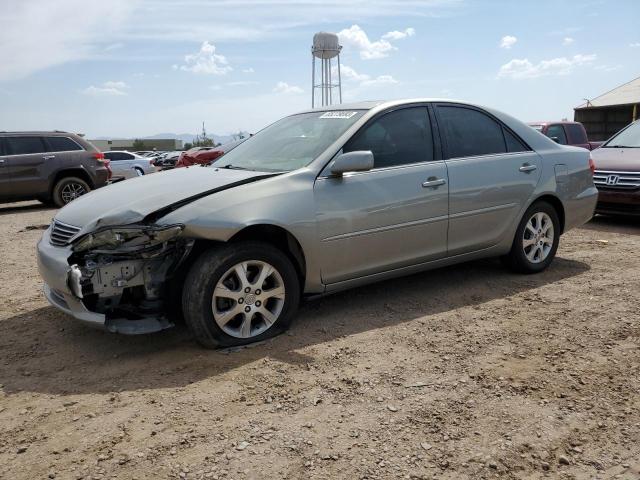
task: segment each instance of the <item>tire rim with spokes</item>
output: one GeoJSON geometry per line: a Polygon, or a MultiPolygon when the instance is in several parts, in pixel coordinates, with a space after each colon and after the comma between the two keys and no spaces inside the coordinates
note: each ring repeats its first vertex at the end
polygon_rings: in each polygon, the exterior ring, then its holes
{"type": "Polygon", "coordinates": [[[543,212],[537,212],[528,220],[523,233],[523,242],[522,244],[525,256],[530,262],[535,264],[543,262],[549,255],[553,246],[554,238],[554,231],[553,222],[548,214],[543,212]]]}
{"type": "Polygon", "coordinates": [[[88,192],[82,184],[72,182],[65,184],[62,189],[61,194],[62,199],[65,204],[68,203],[82,195],[88,192]]]}
{"type": "Polygon", "coordinates": [[[229,269],[221,276],[214,289],[212,301],[212,307],[214,319],[219,327],[228,335],[238,338],[250,338],[258,336],[268,330],[277,320],[282,312],[285,301],[285,286],[281,275],[276,268],[264,261],[252,260],[238,263],[229,269]]]}

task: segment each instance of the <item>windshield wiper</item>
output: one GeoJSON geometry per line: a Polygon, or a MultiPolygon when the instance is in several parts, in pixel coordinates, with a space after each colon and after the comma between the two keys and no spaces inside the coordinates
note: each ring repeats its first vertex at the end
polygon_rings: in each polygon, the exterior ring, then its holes
{"type": "Polygon", "coordinates": [[[237,166],[231,164],[227,164],[227,165],[220,167],[217,168],[221,168],[228,169],[241,170],[252,170],[245,167],[237,166]]]}

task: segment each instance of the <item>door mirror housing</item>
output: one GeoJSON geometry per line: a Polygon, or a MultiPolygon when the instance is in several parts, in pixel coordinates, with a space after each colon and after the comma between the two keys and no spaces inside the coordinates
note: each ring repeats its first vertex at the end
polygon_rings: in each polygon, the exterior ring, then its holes
{"type": "Polygon", "coordinates": [[[372,169],[374,165],[374,154],[370,151],[351,151],[353,152],[343,153],[337,156],[333,161],[330,167],[331,175],[340,176],[345,173],[354,172],[368,171],[372,169]]]}

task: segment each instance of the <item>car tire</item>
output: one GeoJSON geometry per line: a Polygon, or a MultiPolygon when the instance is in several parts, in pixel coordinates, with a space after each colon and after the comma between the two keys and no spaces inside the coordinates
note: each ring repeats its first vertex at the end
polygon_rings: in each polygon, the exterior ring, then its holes
{"type": "Polygon", "coordinates": [[[143,176],[145,174],[143,170],[141,168],[135,167],[134,169],[136,172],[136,176],[143,176]]]}
{"type": "Polygon", "coordinates": [[[202,253],[192,266],[185,280],[182,301],[183,311],[186,323],[198,343],[207,348],[238,346],[263,340],[275,336],[288,328],[298,307],[300,299],[300,283],[296,270],[291,261],[283,252],[267,243],[248,241],[214,247],[202,253]]]}
{"type": "Polygon", "coordinates": [[[524,214],[516,231],[511,250],[503,259],[507,266],[516,272],[529,274],[543,271],[550,265],[554,258],[559,244],[560,230],[560,224],[558,214],[555,208],[547,202],[539,201],[530,206],[524,214]]]}
{"type": "Polygon", "coordinates": [[[62,207],[74,199],[91,191],[91,188],[85,180],[77,177],[64,177],[55,184],[52,195],[53,202],[58,207],[62,207]]]}

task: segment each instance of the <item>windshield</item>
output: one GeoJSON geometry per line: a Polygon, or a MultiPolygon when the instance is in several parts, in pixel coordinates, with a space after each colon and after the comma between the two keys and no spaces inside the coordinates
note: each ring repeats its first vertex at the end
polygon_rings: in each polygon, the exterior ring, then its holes
{"type": "Polygon", "coordinates": [[[262,171],[291,171],[308,165],[363,115],[364,111],[335,111],[306,113],[286,117],[269,126],[239,145],[215,162],[212,166],[219,168],[235,168],[262,171]]]}
{"type": "Polygon", "coordinates": [[[603,147],[608,148],[640,148],[640,121],[637,121],[620,132],[605,144],[603,147]]]}

